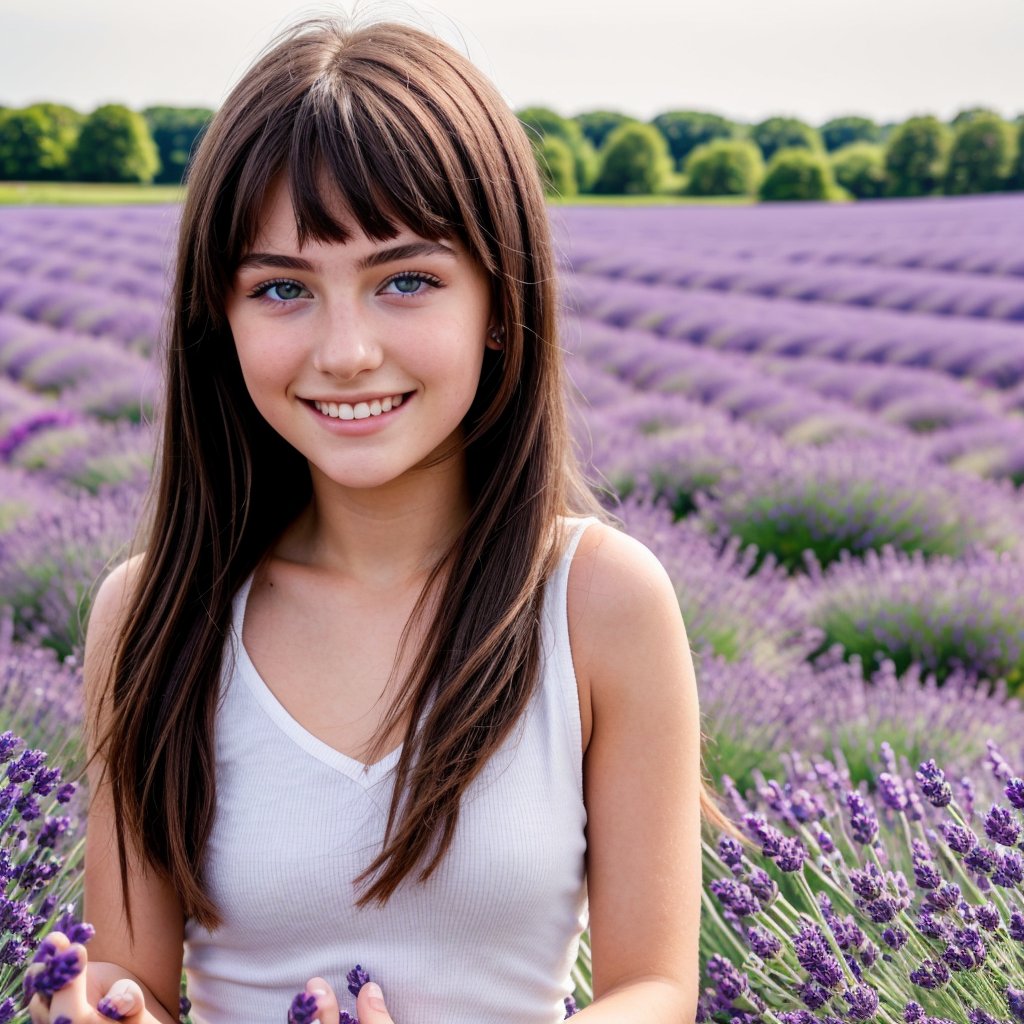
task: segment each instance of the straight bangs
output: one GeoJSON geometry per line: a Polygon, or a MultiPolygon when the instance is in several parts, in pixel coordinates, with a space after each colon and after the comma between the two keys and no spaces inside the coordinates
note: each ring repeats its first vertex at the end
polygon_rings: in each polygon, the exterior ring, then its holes
{"type": "Polygon", "coordinates": [[[405,227],[429,241],[456,237],[494,280],[503,272],[498,239],[509,226],[496,224],[510,201],[517,208],[517,191],[512,186],[521,157],[504,145],[500,131],[522,131],[517,122],[498,127],[482,109],[477,85],[463,78],[439,54],[403,36],[410,61],[436,65],[431,75],[438,97],[411,83],[385,27],[355,39],[339,38],[327,47],[322,38],[311,53],[293,52],[288,71],[292,95],[278,102],[273,116],[256,118],[251,104],[266,103],[267,86],[280,89],[284,82],[249,83],[249,103],[243,95],[223,133],[237,137],[240,124],[248,128],[247,137],[238,145],[217,196],[219,207],[207,221],[215,236],[192,252],[219,254],[219,267],[194,267],[193,293],[206,309],[219,309],[236,266],[258,234],[264,197],[281,174],[288,184],[299,244],[348,242],[353,222],[372,240],[391,240],[405,227]],[[306,83],[296,65],[309,64],[316,58],[320,66],[306,69],[306,83]],[[345,225],[330,210],[342,209],[351,220],[345,225]]]}

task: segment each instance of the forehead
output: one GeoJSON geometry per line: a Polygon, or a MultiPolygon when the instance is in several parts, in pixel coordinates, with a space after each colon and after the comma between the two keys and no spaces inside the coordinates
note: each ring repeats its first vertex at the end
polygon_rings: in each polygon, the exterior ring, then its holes
{"type": "MultiPolygon", "coordinates": [[[[341,227],[344,237],[319,237],[310,233],[304,246],[300,245],[298,226],[287,177],[282,174],[277,176],[265,194],[259,207],[254,236],[249,247],[258,249],[283,247],[296,250],[324,245],[356,243],[374,245],[398,238],[421,238],[414,230],[400,220],[390,217],[394,230],[381,238],[368,236],[338,188],[322,175],[318,197],[333,220],[341,227]]],[[[464,251],[459,238],[445,233],[439,238],[457,250],[464,251]]]]}

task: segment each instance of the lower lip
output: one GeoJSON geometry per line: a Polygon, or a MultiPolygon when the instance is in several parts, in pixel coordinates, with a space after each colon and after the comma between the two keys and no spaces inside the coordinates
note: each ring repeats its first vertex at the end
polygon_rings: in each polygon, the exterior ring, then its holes
{"type": "Polygon", "coordinates": [[[414,393],[404,394],[401,405],[395,406],[389,411],[359,419],[344,420],[332,417],[318,411],[312,403],[304,403],[320,425],[334,434],[345,436],[361,436],[371,434],[383,429],[400,415],[412,399],[414,393]]]}

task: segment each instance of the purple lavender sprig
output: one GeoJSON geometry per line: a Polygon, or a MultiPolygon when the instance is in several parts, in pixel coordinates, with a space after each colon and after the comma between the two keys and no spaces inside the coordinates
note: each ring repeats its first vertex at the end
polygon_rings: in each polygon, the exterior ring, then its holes
{"type": "MultiPolygon", "coordinates": [[[[317,1001],[315,996],[302,992],[294,997],[288,1012],[287,1024],[311,1024],[315,1019],[317,1011],[317,1001]]],[[[346,976],[348,990],[353,996],[357,997],[361,988],[371,980],[369,974],[358,963],[346,976]]],[[[565,996],[564,1002],[566,1019],[580,1012],[573,996],[565,996]]],[[[344,1010],[339,1012],[339,1024],[359,1024],[358,1019],[344,1010]]]]}
{"type": "Polygon", "coordinates": [[[708,981],[700,1000],[699,1021],[762,1021],[765,1007],[786,1024],[886,1019],[931,1024],[948,1019],[978,1024],[1024,1024],[1024,994],[1008,986],[1024,954],[1024,917],[1019,903],[1024,887],[1024,857],[1017,845],[1024,834],[1024,812],[1009,798],[1018,794],[1013,770],[993,746],[987,762],[1008,803],[995,802],[980,819],[981,836],[968,824],[976,787],[965,777],[953,790],[935,761],[924,761],[915,772],[890,747],[882,752],[880,769],[859,788],[851,788],[847,766],[786,754],[784,780],[763,780],[744,797],[727,779],[723,786],[745,828],[760,849],[742,848],[730,838],[704,846],[705,886],[701,946],[708,981]],[[757,872],[779,884],[774,900],[766,904],[750,897],[757,872]],[[796,842],[807,853],[795,870],[782,854],[796,842]],[[799,808],[815,806],[821,814],[804,815],[799,808]]]}
{"type": "MultiPolygon", "coordinates": [[[[315,1019],[317,1011],[317,998],[305,992],[297,994],[293,999],[288,1012],[287,1024],[311,1024],[315,1019]]],[[[353,996],[357,996],[362,986],[371,980],[369,975],[358,963],[346,976],[348,990],[353,996]]],[[[339,1010],[339,1024],[359,1024],[358,1018],[344,1010],[339,1010]]]]}
{"type": "Polygon", "coordinates": [[[357,997],[362,987],[371,980],[368,974],[358,963],[346,976],[348,990],[352,995],[357,997]]]}
{"type": "MultiPolygon", "coordinates": [[[[69,946],[60,952],[51,938],[44,938],[38,945],[32,960],[33,971],[25,973],[22,989],[26,1004],[37,993],[48,999],[56,992],[63,988],[82,972],[83,966],[76,949],[69,946]]],[[[60,919],[64,932],[73,944],[86,944],[94,934],[94,928],[89,924],[76,922],[69,911],[60,919]]]]}
{"type": "MultiPolygon", "coordinates": [[[[77,823],[71,815],[52,813],[67,808],[75,795],[74,783],[61,784],[61,770],[48,765],[46,751],[24,747],[23,741],[9,730],[0,735],[0,900],[0,1009],[7,999],[30,998],[37,991],[48,996],[72,979],[78,971],[75,953],[59,953],[53,943],[41,937],[59,929],[74,943],[86,944],[93,935],[92,926],[78,922],[66,897],[77,892],[81,881],[78,871],[83,845],[77,844],[70,859],[64,851],[77,823]],[[29,963],[42,966],[26,974],[29,963]]],[[[0,636],[0,675],[3,671],[3,641],[0,636]]]]}

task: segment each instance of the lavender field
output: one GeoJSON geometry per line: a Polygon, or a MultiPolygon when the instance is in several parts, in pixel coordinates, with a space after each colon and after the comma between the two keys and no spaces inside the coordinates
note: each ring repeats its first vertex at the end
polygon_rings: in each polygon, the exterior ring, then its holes
{"type": "MultiPolygon", "coordinates": [[[[724,806],[761,849],[759,867],[725,842],[706,846],[703,1019],[803,1023],[816,1020],[1024,1021],[1024,865],[1018,852],[1024,768],[1024,425],[1024,196],[739,207],[561,208],[554,210],[565,305],[563,341],[579,406],[574,418],[579,447],[609,507],[662,559],[675,583],[695,658],[707,736],[706,765],[724,806]]],[[[174,207],[0,209],[0,723],[72,775],[79,767],[79,661],[90,592],[124,552],[150,472],[163,305],[177,213],[174,207]]],[[[37,888],[22,924],[7,914],[0,997],[17,989],[18,951],[30,953],[37,929],[80,893],[80,801],[35,816],[67,815],[63,866],[37,888]]],[[[587,1000],[584,956],[577,995],[587,1000]]],[[[40,855],[23,837],[21,859],[40,855]]],[[[8,822],[21,814],[8,792],[8,822]]]]}

